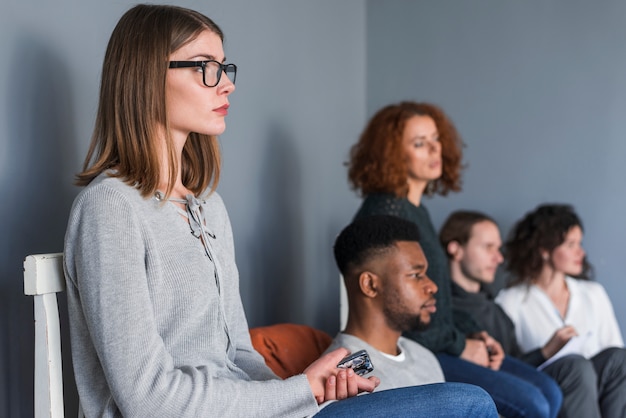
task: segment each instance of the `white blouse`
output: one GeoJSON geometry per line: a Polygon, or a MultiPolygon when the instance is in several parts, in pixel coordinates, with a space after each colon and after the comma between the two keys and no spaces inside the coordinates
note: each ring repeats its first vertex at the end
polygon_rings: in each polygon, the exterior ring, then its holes
{"type": "Polygon", "coordinates": [[[566,325],[572,325],[585,340],[579,354],[589,358],[609,347],[624,347],[623,339],[609,297],[600,283],[566,277],[566,283],[570,292],[570,298],[565,318],[562,318],[558,311],[546,293],[537,286],[523,284],[501,290],[496,299],[514,323],[516,336],[521,349],[525,352],[542,347],[550,340],[556,330],[566,325]]]}

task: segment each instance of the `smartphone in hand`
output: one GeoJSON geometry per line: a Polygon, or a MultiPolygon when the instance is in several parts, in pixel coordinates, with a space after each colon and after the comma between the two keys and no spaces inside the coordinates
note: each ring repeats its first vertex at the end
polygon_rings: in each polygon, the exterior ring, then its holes
{"type": "Polygon", "coordinates": [[[338,363],[337,368],[352,368],[357,375],[362,376],[374,370],[374,368],[370,358],[366,350],[361,350],[347,356],[338,363]]]}

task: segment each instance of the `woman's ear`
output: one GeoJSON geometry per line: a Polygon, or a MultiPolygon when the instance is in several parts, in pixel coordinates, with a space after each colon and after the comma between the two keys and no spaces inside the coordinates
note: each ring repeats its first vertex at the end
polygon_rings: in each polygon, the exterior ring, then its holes
{"type": "Polygon", "coordinates": [[[379,277],[375,274],[366,270],[359,275],[359,287],[362,293],[367,297],[372,298],[377,296],[379,291],[379,277]]]}

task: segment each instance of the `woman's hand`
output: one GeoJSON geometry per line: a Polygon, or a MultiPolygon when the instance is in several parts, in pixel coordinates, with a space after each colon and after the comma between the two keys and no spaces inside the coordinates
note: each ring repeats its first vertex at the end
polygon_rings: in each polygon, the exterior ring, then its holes
{"type": "Polygon", "coordinates": [[[346,348],[339,348],[321,357],[306,368],[303,373],[308,377],[309,384],[318,404],[322,403],[329,400],[338,400],[355,396],[359,393],[364,391],[371,392],[379,385],[380,381],[377,377],[373,377],[366,378],[359,376],[351,369],[340,369],[336,367],[340,360],[350,353],[346,348]]]}
{"type": "Polygon", "coordinates": [[[541,350],[541,352],[545,359],[548,359],[558,352],[571,338],[578,335],[577,331],[574,327],[570,325],[566,325],[556,331],[548,342],[541,350]]]}

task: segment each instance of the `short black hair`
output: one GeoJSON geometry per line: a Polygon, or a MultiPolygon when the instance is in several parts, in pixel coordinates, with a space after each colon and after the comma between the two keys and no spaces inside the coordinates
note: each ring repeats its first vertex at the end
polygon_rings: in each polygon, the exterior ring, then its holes
{"type": "Polygon", "coordinates": [[[410,241],[419,243],[420,237],[417,225],[410,221],[391,215],[374,215],[357,219],[343,229],[336,239],[333,249],[336,263],[339,270],[345,276],[350,268],[361,265],[374,255],[389,250],[397,241],[410,241]]]}

